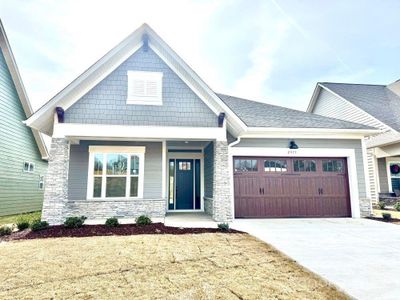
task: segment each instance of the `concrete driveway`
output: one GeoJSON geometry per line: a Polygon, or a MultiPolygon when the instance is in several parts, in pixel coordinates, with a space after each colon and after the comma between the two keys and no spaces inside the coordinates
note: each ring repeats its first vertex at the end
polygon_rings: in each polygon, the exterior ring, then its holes
{"type": "Polygon", "coordinates": [[[360,299],[400,299],[400,225],[395,225],[364,219],[348,219],[243,219],[235,220],[231,227],[240,230],[245,231],[273,246],[295,260],[300,264],[334,284],[351,296],[360,299]]]}

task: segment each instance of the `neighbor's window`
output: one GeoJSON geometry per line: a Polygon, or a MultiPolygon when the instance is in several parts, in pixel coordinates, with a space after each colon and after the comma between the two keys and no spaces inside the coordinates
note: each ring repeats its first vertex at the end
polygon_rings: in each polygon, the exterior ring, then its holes
{"type": "Polygon", "coordinates": [[[41,175],[39,177],[39,183],[38,185],[40,190],[43,190],[44,188],[44,177],[45,176],[41,175]]]}
{"type": "Polygon", "coordinates": [[[159,72],[128,71],[127,76],[128,80],[127,95],[127,104],[155,105],[162,105],[162,81],[163,73],[159,72]]]}
{"type": "Polygon", "coordinates": [[[264,160],[264,171],[267,172],[287,172],[287,164],[286,160],[264,160]]]}
{"type": "Polygon", "coordinates": [[[24,162],[23,167],[23,171],[26,172],[30,172],[30,173],[34,172],[34,167],[35,167],[34,163],[30,162],[24,162]]]}
{"type": "MultiPolygon", "coordinates": [[[[130,198],[143,197],[143,175],[144,151],[141,153],[130,152],[132,153],[112,152],[110,147],[107,152],[101,153],[91,153],[91,165],[90,167],[92,179],[92,186],[88,195],[88,197],[99,198],[130,198]]],[[[142,147],[131,147],[134,148],[144,148],[142,147]]],[[[97,149],[102,147],[93,147],[97,149]]]]}
{"type": "Polygon", "coordinates": [[[293,162],[293,166],[294,172],[316,172],[316,164],[315,160],[306,160],[300,159],[298,160],[294,160],[293,162]]]}
{"type": "Polygon", "coordinates": [[[257,162],[257,160],[249,159],[235,159],[234,164],[235,173],[236,172],[254,172],[258,171],[257,162]]]}
{"type": "Polygon", "coordinates": [[[343,173],[344,171],[344,164],[343,160],[323,160],[322,163],[324,172],[334,172],[343,173]]]}

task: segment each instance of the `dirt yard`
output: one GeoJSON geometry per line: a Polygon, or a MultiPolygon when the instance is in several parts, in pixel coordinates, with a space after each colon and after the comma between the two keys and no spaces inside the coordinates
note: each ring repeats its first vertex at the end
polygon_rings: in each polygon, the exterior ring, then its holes
{"type": "Polygon", "coordinates": [[[48,299],[52,298],[107,299],[135,298],[146,299],[306,299],[346,299],[347,297],[269,246],[245,234],[233,234],[205,233],[206,234],[170,235],[146,235],[73,238],[41,239],[7,242],[0,244],[0,299],[48,299]]]}

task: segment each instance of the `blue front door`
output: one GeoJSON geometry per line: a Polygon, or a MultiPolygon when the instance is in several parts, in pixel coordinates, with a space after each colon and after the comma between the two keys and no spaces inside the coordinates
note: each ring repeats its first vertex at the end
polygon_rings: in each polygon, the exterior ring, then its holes
{"type": "Polygon", "coordinates": [[[176,162],[176,210],[180,209],[184,210],[185,209],[194,209],[194,168],[193,159],[177,159],[176,162]]]}

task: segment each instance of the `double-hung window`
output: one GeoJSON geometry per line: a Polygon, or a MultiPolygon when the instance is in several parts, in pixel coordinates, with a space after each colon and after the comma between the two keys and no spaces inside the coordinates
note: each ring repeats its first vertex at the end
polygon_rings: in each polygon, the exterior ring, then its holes
{"type": "Polygon", "coordinates": [[[88,199],[104,199],[123,198],[127,199],[132,198],[143,198],[144,157],[145,151],[145,147],[129,147],[107,146],[90,146],[89,149],[90,154],[89,157],[88,185],[87,196],[88,199]]]}

